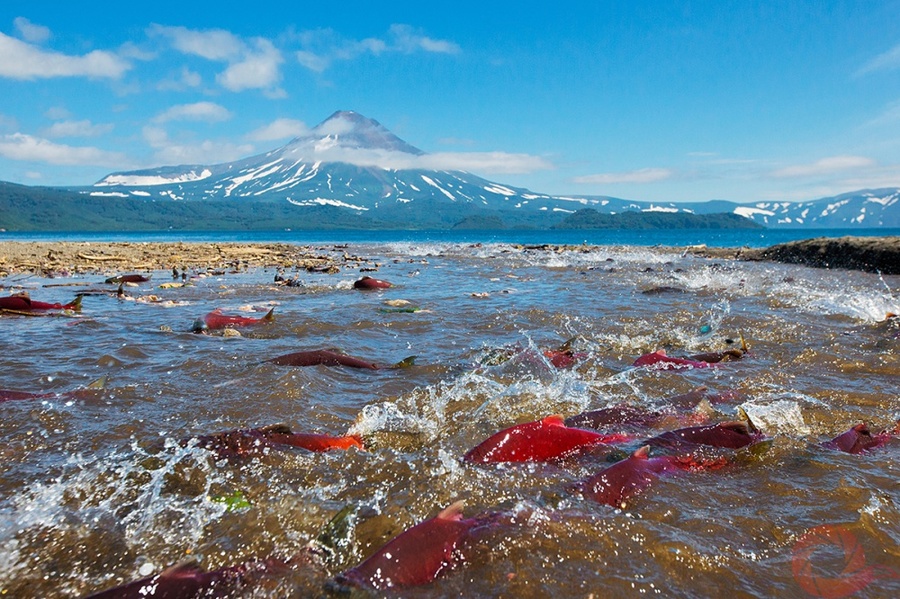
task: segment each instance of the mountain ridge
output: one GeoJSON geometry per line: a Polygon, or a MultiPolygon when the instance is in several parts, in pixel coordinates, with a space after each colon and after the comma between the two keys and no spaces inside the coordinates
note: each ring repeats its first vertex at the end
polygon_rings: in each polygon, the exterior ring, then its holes
{"type": "MultiPolygon", "coordinates": [[[[651,202],[596,195],[553,195],[495,182],[462,170],[447,167],[441,155],[429,154],[401,139],[378,122],[353,111],[339,110],[305,133],[272,150],[230,162],[209,165],[189,164],[111,173],[90,186],[65,188],[85,199],[135,200],[137,208],[172,213],[214,213],[209,207],[177,208],[165,204],[216,203],[216,208],[230,213],[279,214],[287,222],[302,224],[313,215],[329,217],[321,226],[330,227],[337,223],[358,223],[357,227],[444,228],[467,222],[479,224],[503,222],[507,227],[553,228],[586,208],[608,217],[628,213],[665,213],[702,216],[725,213],[745,218],[748,226],[824,228],[900,227],[900,188],[868,189],[805,202],[764,202],[738,203],[720,199],[703,202],[651,202]]],[[[615,221],[635,223],[633,217],[612,220],[585,213],[568,223],[575,227],[616,226],[615,221]]],[[[740,226],[740,221],[717,219],[694,221],[682,218],[679,222],[718,222],[720,226],[740,226]]],[[[638,226],[657,220],[647,216],[638,226]]],[[[118,209],[113,202],[103,209],[118,209]]],[[[148,222],[159,221],[148,214],[148,222]]]]}

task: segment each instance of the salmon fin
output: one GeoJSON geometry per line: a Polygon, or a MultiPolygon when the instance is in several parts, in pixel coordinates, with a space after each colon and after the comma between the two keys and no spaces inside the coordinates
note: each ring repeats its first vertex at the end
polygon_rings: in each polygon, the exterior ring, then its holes
{"type": "Polygon", "coordinates": [[[758,428],[750,417],[742,407],[738,406],[737,411],[739,417],[741,418],[743,422],[746,422],[747,427],[750,432],[755,434],[757,433],[761,433],[760,429],[758,428]]]}
{"type": "Polygon", "coordinates": [[[292,430],[287,424],[281,423],[274,424],[262,427],[259,430],[264,433],[277,434],[293,434],[292,430]]]}
{"type": "Polygon", "coordinates": [[[108,375],[103,375],[86,386],[87,389],[104,389],[108,381],[108,375]]]}
{"type": "Polygon", "coordinates": [[[268,322],[271,322],[275,320],[274,313],[274,308],[273,306],[261,320],[268,322]]]}
{"type": "Polygon", "coordinates": [[[632,457],[639,459],[649,459],[650,447],[649,445],[644,445],[638,449],[633,452],[632,457]]]}
{"type": "Polygon", "coordinates": [[[406,368],[410,367],[414,365],[417,356],[413,355],[414,356],[409,356],[398,362],[389,368],[397,369],[406,368]]]}
{"type": "Polygon", "coordinates": [[[462,519],[463,508],[465,503],[465,500],[458,500],[445,508],[435,517],[437,518],[445,520],[458,520],[462,519]]]}
{"type": "Polygon", "coordinates": [[[718,426],[724,429],[728,429],[741,434],[749,434],[750,430],[748,424],[743,421],[731,421],[720,423],[718,426]]]}
{"type": "Polygon", "coordinates": [[[749,347],[744,338],[742,331],[739,331],[739,335],[741,342],[741,350],[745,353],[749,351],[749,347]]]}
{"type": "Polygon", "coordinates": [[[565,419],[559,414],[554,414],[545,417],[541,421],[542,424],[553,426],[565,426],[565,419]]]}
{"type": "Polygon", "coordinates": [[[191,560],[172,565],[161,571],[158,575],[159,579],[168,578],[178,578],[191,575],[203,573],[204,571],[196,561],[191,560]]]}

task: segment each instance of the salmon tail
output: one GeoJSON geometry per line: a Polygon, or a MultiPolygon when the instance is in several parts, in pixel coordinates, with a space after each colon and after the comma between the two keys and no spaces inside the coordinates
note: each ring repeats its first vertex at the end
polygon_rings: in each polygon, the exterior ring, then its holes
{"type": "Polygon", "coordinates": [[[82,302],[83,294],[78,294],[72,302],[68,305],[68,309],[70,309],[76,312],[80,312],[82,308],[82,302]]]}
{"type": "Polygon", "coordinates": [[[745,353],[749,351],[749,347],[744,338],[742,331],[739,331],[739,335],[741,342],[741,350],[745,353]]]}
{"type": "Polygon", "coordinates": [[[345,553],[349,550],[353,531],[353,522],[356,508],[353,504],[348,504],[338,511],[322,529],[317,537],[310,545],[312,550],[321,554],[327,564],[341,561],[341,553],[345,553]]]}
{"type": "Polygon", "coordinates": [[[414,356],[409,356],[398,362],[389,368],[397,369],[406,368],[410,367],[414,365],[417,356],[413,355],[414,356]]]}
{"type": "Polygon", "coordinates": [[[361,450],[365,450],[365,446],[363,440],[361,436],[357,434],[349,434],[342,438],[348,443],[345,449],[349,449],[349,447],[356,447],[361,450]]]}
{"type": "Polygon", "coordinates": [[[274,307],[273,306],[268,312],[262,319],[264,321],[268,322],[272,322],[275,320],[274,313],[274,307]]]}

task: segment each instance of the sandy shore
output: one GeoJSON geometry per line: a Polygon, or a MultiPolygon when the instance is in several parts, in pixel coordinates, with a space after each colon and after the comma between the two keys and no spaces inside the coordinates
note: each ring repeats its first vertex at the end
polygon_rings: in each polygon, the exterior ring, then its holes
{"type": "MultiPolygon", "coordinates": [[[[350,255],[346,246],[319,248],[280,243],[90,242],[28,242],[0,241],[0,277],[26,272],[52,276],[83,273],[104,273],[179,269],[210,270],[274,267],[336,272],[346,267],[364,268],[373,266],[367,259],[350,255]]],[[[900,237],[843,237],[812,239],[781,244],[765,248],[722,248],[699,246],[660,249],[717,259],[766,260],[828,268],[843,268],[900,275],[900,237]]],[[[539,246],[550,251],[584,251],[584,246],[539,246]]]]}
{"type": "Polygon", "coordinates": [[[195,269],[204,270],[237,269],[255,267],[277,267],[336,272],[344,265],[366,265],[367,259],[350,255],[340,246],[323,249],[287,244],[207,243],[113,242],[24,242],[0,241],[0,276],[29,272],[52,276],[66,274],[164,270],[176,268],[180,270],[195,269]]]}

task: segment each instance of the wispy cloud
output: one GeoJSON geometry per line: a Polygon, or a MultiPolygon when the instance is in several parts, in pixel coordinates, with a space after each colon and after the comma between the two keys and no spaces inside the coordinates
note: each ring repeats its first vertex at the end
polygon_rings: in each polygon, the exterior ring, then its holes
{"type": "Polygon", "coordinates": [[[143,135],[148,144],[155,150],[153,164],[177,165],[194,164],[210,164],[227,162],[237,160],[253,153],[255,149],[251,144],[235,144],[225,141],[204,140],[197,142],[189,143],[177,141],[170,139],[166,131],[160,127],[148,126],[143,128],[143,135]]]}
{"type": "Polygon", "coordinates": [[[461,49],[458,44],[447,40],[440,40],[429,37],[409,25],[401,24],[392,24],[389,29],[388,48],[409,53],[417,51],[423,51],[435,53],[454,54],[459,53],[461,49]]]}
{"type": "Polygon", "coordinates": [[[192,121],[219,122],[229,120],[232,116],[231,112],[222,106],[212,102],[197,102],[197,103],[177,105],[171,107],[153,118],[153,122],[158,123],[164,123],[172,121],[192,121]]]}
{"type": "Polygon", "coordinates": [[[130,63],[113,53],[96,50],[82,56],[74,56],[41,49],[25,42],[0,33],[0,77],[22,80],[29,80],[62,77],[81,77],[118,79],[131,68],[130,63]]]}
{"type": "Polygon", "coordinates": [[[257,142],[281,140],[306,134],[310,131],[306,124],[298,120],[284,118],[280,118],[265,126],[257,129],[253,131],[246,136],[248,140],[257,142]]]}
{"type": "Polygon", "coordinates": [[[72,137],[96,137],[110,132],[115,127],[111,124],[94,124],[89,120],[83,120],[73,121],[69,120],[55,123],[41,132],[47,137],[53,138],[72,137]]]}
{"type": "Polygon", "coordinates": [[[301,65],[315,72],[324,72],[335,62],[352,60],[365,55],[379,55],[392,52],[409,54],[419,52],[454,54],[461,52],[460,46],[454,42],[432,38],[411,26],[403,24],[393,24],[383,38],[367,38],[359,40],[344,37],[331,28],[305,31],[294,35],[302,47],[294,55],[301,65]]]}
{"type": "Polygon", "coordinates": [[[21,38],[27,42],[37,44],[46,42],[50,39],[51,33],[48,27],[35,24],[25,17],[18,17],[14,19],[14,26],[19,33],[21,38]]]}
{"type": "Polygon", "coordinates": [[[628,183],[633,184],[654,183],[672,178],[675,174],[673,170],[662,168],[645,168],[632,171],[623,172],[605,173],[574,177],[573,182],[581,184],[617,184],[628,183]]]}
{"type": "Polygon", "coordinates": [[[58,144],[42,138],[20,133],[0,136],[0,156],[15,160],[37,162],[58,165],[103,166],[120,168],[129,164],[124,155],[116,152],[109,152],[93,147],[80,147],[58,144]]]}
{"type": "Polygon", "coordinates": [[[873,58],[866,63],[856,72],[857,76],[865,75],[874,72],[892,70],[900,68],[900,43],[889,50],[873,58]]]}
{"type": "Polygon", "coordinates": [[[151,37],[162,37],[168,39],[171,43],[173,48],[185,54],[198,56],[208,60],[221,61],[230,61],[239,59],[243,54],[246,48],[245,44],[239,37],[228,31],[219,29],[207,30],[195,30],[180,26],[166,26],[158,24],[152,24],[147,30],[147,34],[151,37]]]}
{"type": "Polygon", "coordinates": [[[796,178],[829,175],[852,169],[868,168],[875,165],[875,161],[866,157],[845,155],[824,158],[812,163],[784,167],[771,172],[770,176],[777,178],[796,178]]]}
{"type": "Polygon", "coordinates": [[[162,81],[157,84],[157,89],[161,91],[182,91],[199,87],[202,83],[202,79],[201,75],[185,66],[183,66],[179,74],[168,79],[162,81]]]}
{"type": "Polygon", "coordinates": [[[443,152],[419,155],[396,151],[350,148],[339,146],[311,149],[311,158],[325,162],[344,162],[364,167],[373,167],[392,170],[425,169],[430,170],[466,171],[488,174],[522,174],[555,168],[550,162],[539,156],[501,152],[443,152]]]}
{"type": "Polygon", "coordinates": [[[207,60],[227,63],[226,69],[217,75],[216,80],[221,86],[230,91],[238,92],[250,89],[259,89],[274,97],[283,97],[286,93],[278,87],[281,80],[280,66],[284,61],[281,51],[277,49],[271,41],[261,37],[256,37],[246,41],[240,37],[228,31],[219,29],[205,30],[194,30],[179,26],[165,26],[153,23],[147,30],[148,36],[162,38],[170,42],[172,48],[184,54],[196,56],[207,60]]]}

